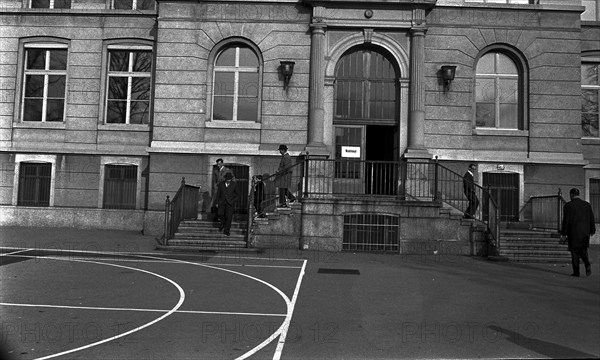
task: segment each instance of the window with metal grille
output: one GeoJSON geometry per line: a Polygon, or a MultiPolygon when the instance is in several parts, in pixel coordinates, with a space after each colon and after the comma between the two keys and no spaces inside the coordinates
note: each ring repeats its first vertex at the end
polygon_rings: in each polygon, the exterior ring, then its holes
{"type": "Polygon", "coordinates": [[[111,9],[136,10],[154,10],[156,1],[154,0],[111,0],[111,9]]]}
{"type": "Polygon", "coordinates": [[[24,206],[48,207],[50,202],[51,177],[52,171],[52,164],[48,163],[35,163],[21,162],[19,170],[19,185],[17,205],[24,206]]]}
{"type": "Polygon", "coordinates": [[[343,250],[350,251],[381,252],[399,252],[399,216],[372,214],[350,214],[344,216],[343,250]]]}
{"type": "Polygon", "coordinates": [[[30,5],[31,8],[38,8],[57,9],[61,8],[62,9],[70,9],[71,7],[71,0],[31,0],[30,5]]]}
{"type": "Polygon", "coordinates": [[[600,179],[590,179],[590,186],[589,191],[590,201],[594,214],[596,223],[600,223],[600,179]]]}
{"type": "Polygon", "coordinates": [[[106,165],[105,170],[104,189],[103,208],[108,209],[136,209],[137,178],[137,166],[133,165],[106,165]]]}

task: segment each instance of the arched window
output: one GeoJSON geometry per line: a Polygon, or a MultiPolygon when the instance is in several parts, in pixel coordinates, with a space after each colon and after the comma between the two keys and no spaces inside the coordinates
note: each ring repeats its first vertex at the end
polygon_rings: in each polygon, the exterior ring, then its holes
{"type": "Polygon", "coordinates": [[[475,125],[479,128],[487,128],[525,130],[524,102],[525,95],[524,90],[524,73],[522,66],[506,53],[501,51],[490,51],[479,57],[476,68],[476,88],[475,99],[476,103],[475,116],[475,125]]]}
{"type": "Polygon", "coordinates": [[[399,73],[388,56],[370,47],[362,47],[353,49],[341,57],[336,69],[335,98],[335,120],[350,120],[361,119],[379,123],[386,122],[394,124],[397,120],[398,114],[396,103],[397,95],[397,82],[399,73]]]}
{"type": "Polygon", "coordinates": [[[257,121],[259,112],[260,66],[259,58],[255,52],[249,45],[242,43],[230,43],[227,47],[219,51],[214,61],[213,76],[212,120],[247,121],[257,121]]]}

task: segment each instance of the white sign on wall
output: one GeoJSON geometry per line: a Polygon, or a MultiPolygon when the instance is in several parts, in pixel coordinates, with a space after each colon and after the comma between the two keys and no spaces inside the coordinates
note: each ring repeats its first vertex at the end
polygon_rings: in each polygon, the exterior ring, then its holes
{"type": "Polygon", "coordinates": [[[341,156],[344,158],[360,158],[361,156],[360,151],[360,147],[356,146],[342,146],[342,152],[341,156]]]}

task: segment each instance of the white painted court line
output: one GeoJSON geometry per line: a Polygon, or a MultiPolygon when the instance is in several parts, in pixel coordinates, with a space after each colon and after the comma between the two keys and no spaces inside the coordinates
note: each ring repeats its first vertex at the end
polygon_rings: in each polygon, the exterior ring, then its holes
{"type": "MultiPolygon", "coordinates": [[[[159,257],[167,255],[173,255],[173,253],[163,252],[129,252],[107,251],[79,250],[71,249],[49,248],[32,248],[27,250],[48,251],[56,251],[74,253],[97,254],[106,254],[118,256],[150,256],[159,257]]],[[[258,260],[263,261],[267,260],[272,261],[285,261],[296,262],[305,261],[305,259],[297,258],[285,258],[263,257],[239,256],[229,256],[218,254],[191,254],[177,253],[177,256],[198,257],[205,257],[213,259],[215,258],[230,259],[253,260],[258,260]]],[[[13,250],[24,250],[24,248],[7,246],[8,247],[0,247],[0,249],[13,250]]],[[[163,259],[169,259],[168,257],[163,259]]]]}
{"type": "MultiPolygon", "coordinates": [[[[173,263],[172,259],[160,260],[132,259],[122,259],[107,257],[73,257],[66,255],[61,256],[51,255],[20,255],[19,252],[15,252],[10,256],[16,257],[38,259],[42,258],[47,259],[52,259],[63,260],[67,259],[82,260],[87,260],[119,262],[155,263],[162,263],[171,264],[173,263]]],[[[298,269],[302,269],[302,266],[271,265],[255,265],[220,263],[208,263],[209,265],[220,266],[241,267],[264,268],[298,269]]],[[[133,256],[132,254],[127,256],[133,256]]]]}
{"type": "Polygon", "coordinates": [[[303,264],[302,269],[299,275],[295,290],[291,301],[288,310],[288,314],[284,322],[284,327],[279,339],[277,347],[273,359],[275,360],[279,360],[284,346],[287,334],[293,313],[295,305],[298,295],[301,284],[305,271],[307,261],[305,260],[303,264]]]}
{"type": "Polygon", "coordinates": [[[6,253],[0,254],[0,257],[5,256],[15,255],[18,254],[32,250],[34,249],[21,249],[21,250],[10,252],[12,253],[6,253]]]}
{"type": "MultiPolygon", "coordinates": [[[[9,303],[0,302],[0,306],[29,307],[51,308],[64,309],[89,310],[110,311],[148,312],[157,312],[166,313],[170,311],[166,309],[156,309],[134,308],[103,307],[73,306],[61,305],[39,304],[9,303]]],[[[178,310],[173,313],[202,314],[227,315],[256,316],[275,317],[284,317],[288,314],[262,313],[240,312],[208,311],[186,310],[178,310]]]]}
{"type": "MultiPolygon", "coordinates": [[[[196,266],[200,266],[228,272],[252,279],[261,283],[269,287],[278,293],[284,300],[286,302],[287,310],[286,318],[282,324],[277,330],[261,343],[249,351],[235,359],[237,360],[242,360],[251,356],[278,338],[285,331],[286,335],[290,324],[293,311],[293,306],[291,301],[280,289],[269,283],[261,279],[245,274],[228,269],[221,268],[207,264],[195,263],[183,260],[175,259],[171,259],[175,262],[189,264],[196,266]]],[[[299,291],[299,289],[304,272],[307,260],[302,260],[304,261],[294,293],[294,299],[296,298],[299,291]]],[[[144,256],[144,257],[164,259],[156,256],[144,256]]],[[[277,351],[274,355],[277,356],[277,351]]]]}
{"type": "Polygon", "coordinates": [[[174,281],[164,276],[145,270],[121,265],[91,261],[68,259],[64,261],[73,261],[118,267],[146,273],[160,278],[169,282],[176,287],[179,292],[180,296],[178,303],[169,311],[156,319],[136,328],[118,335],[102,340],[76,348],[42,357],[35,360],[45,360],[79,351],[100,345],[101,344],[112,341],[139,331],[160,321],[171,315],[183,304],[185,297],[185,293],[181,287],[174,281]]]}

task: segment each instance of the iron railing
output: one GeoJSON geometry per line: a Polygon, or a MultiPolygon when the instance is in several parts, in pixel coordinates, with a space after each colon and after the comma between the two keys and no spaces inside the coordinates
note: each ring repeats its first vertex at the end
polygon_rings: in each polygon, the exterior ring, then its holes
{"type": "Polygon", "coordinates": [[[557,195],[537,196],[531,196],[519,212],[519,217],[522,221],[531,223],[531,227],[534,229],[555,230],[560,233],[563,212],[563,208],[566,202],[563,198],[561,190],[560,188],[557,195]]]}
{"type": "MultiPolygon", "coordinates": [[[[297,198],[350,197],[354,198],[367,197],[395,197],[401,200],[426,201],[436,201],[445,203],[463,213],[467,212],[469,201],[466,197],[463,176],[443,166],[437,161],[401,161],[397,162],[329,159],[312,159],[307,155],[304,160],[293,166],[293,182],[297,198]]],[[[486,224],[492,243],[498,252],[499,244],[499,206],[490,191],[474,183],[468,183],[477,200],[472,200],[472,219],[486,224]]],[[[277,175],[272,175],[264,178],[266,196],[260,213],[255,213],[253,191],[249,195],[248,235],[252,232],[253,223],[252,219],[271,211],[277,206],[278,194],[273,182],[277,175]]],[[[251,185],[253,190],[255,183],[254,178],[251,185]]]]}
{"type": "Polygon", "coordinates": [[[165,202],[164,231],[163,241],[162,245],[166,245],[167,240],[172,238],[177,230],[181,221],[184,220],[197,219],[198,215],[198,209],[199,191],[200,187],[186,184],[185,181],[185,177],[183,177],[179,189],[171,201],[168,195],[165,202]]]}

